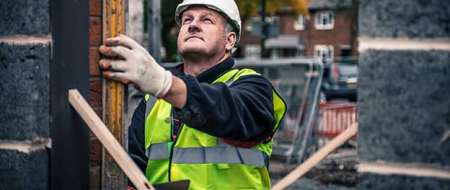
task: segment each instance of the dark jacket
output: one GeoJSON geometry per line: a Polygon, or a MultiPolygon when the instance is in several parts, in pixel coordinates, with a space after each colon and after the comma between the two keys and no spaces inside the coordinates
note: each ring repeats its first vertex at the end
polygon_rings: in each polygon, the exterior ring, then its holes
{"type": "MultiPolygon", "coordinates": [[[[175,118],[191,127],[211,135],[229,140],[246,142],[253,141],[262,141],[272,135],[272,130],[275,120],[273,114],[272,86],[270,82],[262,76],[256,75],[243,76],[228,86],[222,83],[210,84],[216,79],[234,67],[234,61],[231,57],[224,61],[205,71],[196,77],[189,75],[185,75],[182,71],[182,64],[172,68],[168,68],[174,75],[180,78],[186,83],[187,89],[187,101],[185,106],[181,109],[173,109],[175,118]]],[[[131,125],[129,128],[129,154],[144,173],[148,160],[145,155],[144,144],[145,114],[145,102],[142,100],[133,115],[131,125]]]]}

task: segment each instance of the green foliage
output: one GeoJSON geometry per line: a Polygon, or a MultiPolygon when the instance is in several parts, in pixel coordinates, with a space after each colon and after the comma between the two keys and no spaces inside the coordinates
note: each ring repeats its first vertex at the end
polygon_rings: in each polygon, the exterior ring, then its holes
{"type": "Polygon", "coordinates": [[[165,62],[175,62],[180,61],[179,56],[177,52],[177,35],[175,28],[177,27],[175,21],[174,16],[177,5],[183,1],[181,0],[161,0],[161,10],[162,30],[161,34],[162,38],[162,42],[164,46],[166,49],[166,57],[162,60],[165,62]]]}

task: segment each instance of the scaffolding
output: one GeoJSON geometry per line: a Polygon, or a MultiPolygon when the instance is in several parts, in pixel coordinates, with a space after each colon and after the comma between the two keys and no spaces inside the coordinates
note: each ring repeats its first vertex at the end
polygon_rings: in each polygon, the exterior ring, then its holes
{"type": "Polygon", "coordinates": [[[286,59],[271,59],[263,60],[259,59],[237,60],[237,68],[250,68],[255,70],[270,80],[274,86],[285,100],[287,105],[287,112],[283,122],[274,137],[273,150],[272,154],[276,157],[280,157],[285,160],[287,165],[294,161],[300,162],[311,152],[308,148],[312,141],[313,128],[318,114],[318,109],[319,95],[322,78],[323,68],[319,60],[310,58],[290,58],[286,59]]]}

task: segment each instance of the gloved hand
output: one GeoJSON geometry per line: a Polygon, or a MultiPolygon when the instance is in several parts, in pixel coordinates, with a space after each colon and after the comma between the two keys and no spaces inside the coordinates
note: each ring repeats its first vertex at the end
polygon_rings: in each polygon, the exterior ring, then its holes
{"type": "Polygon", "coordinates": [[[100,46],[100,53],[101,53],[109,58],[100,60],[99,66],[104,70],[103,75],[107,78],[120,81],[127,84],[131,82],[144,92],[158,97],[162,97],[170,90],[172,83],[172,74],[157,64],[153,57],[145,49],[132,39],[124,35],[120,35],[117,37],[106,39],[105,45],[100,46]]]}

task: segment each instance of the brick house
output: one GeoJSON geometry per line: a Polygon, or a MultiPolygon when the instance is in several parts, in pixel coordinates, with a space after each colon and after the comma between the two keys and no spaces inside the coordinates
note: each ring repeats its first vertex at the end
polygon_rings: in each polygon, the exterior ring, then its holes
{"type": "MultiPolygon", "coordinates": [[[[355,4],[352,0],[312,0],[309,6],[309,16],[300,15],[294,13],[288,9],[284,9],[268,19],[271,22],[278,23],[278,30],[279,36],[267,39],[264,46],[269,50],[271,58],[282,57],[291,57],[300,56],[313,57],[311,56],[321,57],[327,60],[341,61],[341,57],[357,56],[356,24],[357,22],[357,12],[355,4]]],[[[242,36],[241,49],[237,56],[248,58],[251,57],[258,57],[260,52],[259,42],[260,38],[252,35],[252,22],[260,18],[252,18],[244,22],[243,26],[244,30],[242,36]]]]}

